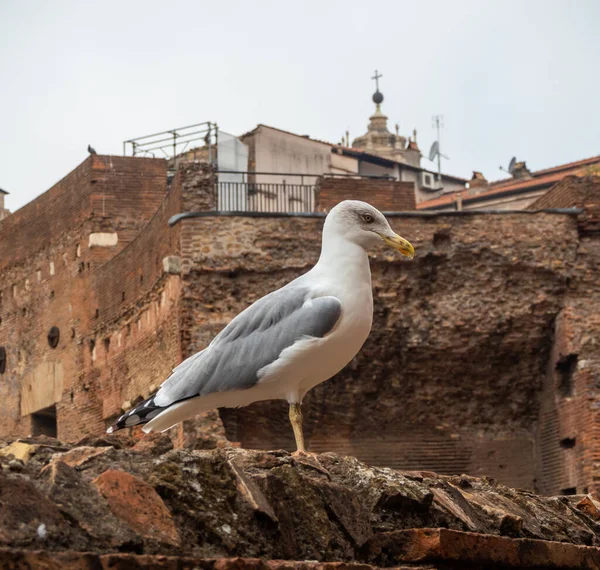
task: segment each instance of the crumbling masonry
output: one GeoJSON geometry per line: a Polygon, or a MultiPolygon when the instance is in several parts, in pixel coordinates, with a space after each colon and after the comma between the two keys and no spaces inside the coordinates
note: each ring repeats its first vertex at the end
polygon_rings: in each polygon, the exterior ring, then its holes
{"type": "MultiPolygon", "coordinates": [[[[361,353],[342,373],[307,395],[305,415],[308,448],[354,455],[370,464],[494,477],[506,484],[547,493],[578,493],[597,490],[600,473],[600,290],[597,271],[600,258],[600,179],[567,179],[541,199],[534,212],[433,214],[390,214],[391,225],[414,244],[418,255],[410,264],[383,249],[372,256],[375,315],[373,331],[361,353]]],[[[0,223],[0,435],[56,434],[63,441],[75,441],[87,434],[101,434],[116,415],[153,391],[181,359],[202,348],[238,312],[254,300],[310,268],[318,256],[323,217],[227,217],[212,213],[215,203],[213,173],[203,164],[185,164],[168,186],[164,160],[93,155],[50,190],[0,223]],[[169,227],[167,222],[174,214],[192,211],[205,212],[169,227]]],[[[237,410],[220,411],[227,439],[256,449],[292,448],[293,439],[284,403],[268,402],[237,410]]],[[[335,181],[329,180],[326,199],[335,201],[335,181]]],[[[377,181],[373,181],[372,195],[385,200],[377,181]]],[[[173,437],[180,444],[187,436],[180,427],[173,437]]],[[[338,196],[349,196],[346,180],[338,196]]],[[[406,203],[395,195],[386,204],[406,203]]],[[[361,187],[361,197],[369,196],[369,187],[361,187]]],[[[402,192],[402,188],[391,185],[387,192],[402,192]]]]}

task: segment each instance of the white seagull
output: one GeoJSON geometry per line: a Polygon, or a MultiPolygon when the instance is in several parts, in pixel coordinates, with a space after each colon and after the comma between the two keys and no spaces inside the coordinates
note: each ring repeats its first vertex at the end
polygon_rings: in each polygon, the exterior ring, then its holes
{"type": "Polygon", "coordinates": [[[299,452],[305,452],[302,424],[301,401],[310,389],[332,377],[355,357],[371,331],[373,310],[371,276],[367,250],[383,242],[412,260],[415,249],[409,242],[395,233],[381,212],[365,202],[349,200],[337,204],[327,216],[324,224],[320,259],[311,270],[279,289],[258,300],[234,318],[213,340],[207,348],[193,355],[177,366],[155,394],[119,418],[107,432],[142,424],[144,432],[163,431],[202,412],[219,407],[241,407],[257,401],[285,398],[289,404],[289,415],[299,452]]]}

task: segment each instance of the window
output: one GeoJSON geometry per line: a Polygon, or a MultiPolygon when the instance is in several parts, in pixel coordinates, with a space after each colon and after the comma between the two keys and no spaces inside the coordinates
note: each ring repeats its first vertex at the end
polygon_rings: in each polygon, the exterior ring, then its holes
{"type": "Polygon", "coordinates": [[[48,342],[51,348],[55,348],[58,346],[60,338],[60,332],[58,327],[54,326],[50,329],[50,330],[48,334],[48,342]]]}
{"type": "Polygon", "coordinates": [[[576,438],[565,438],[561,440],[560,439],[560,444],[561,448],[566,449],[571,449],[575,447],[576,443],[576,438]]]}
{"type": "Polygon", "coordinates": [[[32,435],[34,436],[43,435],[56,438],[57,436],[57,427],[56,406],[54,405],[32,414],[32,435]]]}
{"type": "Polygon", "coordinates": [[[569,397],[573,395],[573,375],[577,368],[578,354],[568,354],[570,355],[563,356],[556,362],[556,371],[558,375],[558,388],[559,394],[563,397],[569,397]]]}

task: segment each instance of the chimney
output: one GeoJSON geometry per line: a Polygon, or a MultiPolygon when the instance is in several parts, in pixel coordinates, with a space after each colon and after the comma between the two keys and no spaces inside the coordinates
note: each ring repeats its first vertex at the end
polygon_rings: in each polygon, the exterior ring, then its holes
{"type": "Polygon", "coordinates": [[[463,197],[462,192],[457,192],[456,195],[456,200],[455,207],[457,211],[462,211],[463,207],[463,197]]]}
{"type": "Polygon", "coordinates": [[[7,217],[10,213],[10,211],[4,207],[4,196],[8,194],[9,193],[5,191],[0,188],[0,220],[1,220],[7,217]]]}
{"type": "Polygon", "coordinates": [[[483,191],[488,189],[488,182],[482,173],[478,171],[473,171],[472,177],[468,184],[469,185],[468,192],[469,196],[478,194],[483,191]]]}
{"type": "Polygon", "coordinates": [[[516,162],[512,171],[512,177],[518,179],[523,178],[525,179],[532,178],[531,172],[527,169],[525,161],[516,162]]]}

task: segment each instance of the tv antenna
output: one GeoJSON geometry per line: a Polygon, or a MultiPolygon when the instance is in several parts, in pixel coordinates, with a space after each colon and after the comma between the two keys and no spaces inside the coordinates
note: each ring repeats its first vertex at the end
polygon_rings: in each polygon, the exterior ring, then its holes
{"type": "Polygon", "coordinates": [[[512,157],[509,163],[508,170],[504,168],[501,165],[499,168],[500,170],[506,172],[512,176],[514,173],[514,171],[516,163],[516,157],[512,157]]]}
{"type": "Polygon", "coordinates": [[[449,159],[449,157],[441,153],[440,136],[440,129],[443,128],[443,115],[436,115],[432,117],[433,126],[437,131],[437,139],[431,146],[429,153],[429,160],[433,162],[437,157],[438,175],[438,187],[442,189],[441,166],[441,158],[449,159]]]}

